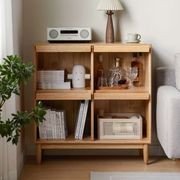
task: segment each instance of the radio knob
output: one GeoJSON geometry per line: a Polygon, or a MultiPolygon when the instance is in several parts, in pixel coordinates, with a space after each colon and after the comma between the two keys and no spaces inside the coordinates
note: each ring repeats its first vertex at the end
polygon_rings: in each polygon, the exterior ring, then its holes
{"type": "Polygon", "coordinates": [[[80,34],[81,38],[85,39],[88,38],[89,34],[88,30],[84,29],[80,31],[80,34]]]}
{"type": "Polygon", "coordinates": [[[54,29],[50,31],[49,34],[50,38],[55,39],[58,37],[58,31],[54,29]]]}

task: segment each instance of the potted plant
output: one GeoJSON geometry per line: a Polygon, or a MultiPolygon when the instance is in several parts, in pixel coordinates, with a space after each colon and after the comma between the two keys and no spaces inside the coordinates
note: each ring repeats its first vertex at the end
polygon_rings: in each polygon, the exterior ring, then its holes
{"type": "Polygon", "coordinates": [[[16,115],[13,112],[11,118],[6,119],[2,119],[2,109],[5,102],[11,97],[12,93],[14,93],[18,95],[20,94],[19,87],[22,83],[26,83],[30,78],[33,72],[33,65],[25,63],[24,63],[20,57],[15,55],[11,55],[6,57],[0,66],[0,136],[3,137],[7,137],[7,141],[11,141],[13,145],[14,144],[17,144],[20,134],[22,127],[23,127],[28,124],[34,122],[38,123],[43,121],[44,120],[44,116],[46,113],[45,108],[43,107],[41,102],[39,102],[36,106],[32,111],[33,112],[26,112],[28,111],[23,112],[17,111],[16,115]]]}

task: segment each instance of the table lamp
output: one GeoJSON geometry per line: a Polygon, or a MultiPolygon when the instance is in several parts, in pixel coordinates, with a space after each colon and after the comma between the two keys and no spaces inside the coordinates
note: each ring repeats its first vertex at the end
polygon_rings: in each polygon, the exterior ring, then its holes
{"type": "Polygon", "coordinates": [[[97,10],[101,10],[106,11],[106,13],[108,16],[107,24],[106,29],[106,43],[113,43],[114,41],[114,31],[112,17],[113,11],[123,10],[123,8],[119,0],[100,0],[100,1],[97,7],[97,10]]]}

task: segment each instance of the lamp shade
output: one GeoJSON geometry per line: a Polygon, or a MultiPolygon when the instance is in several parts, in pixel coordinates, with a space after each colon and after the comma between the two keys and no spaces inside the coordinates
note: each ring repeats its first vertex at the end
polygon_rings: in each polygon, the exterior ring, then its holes
{"type": "Polygon", "coordinates": [[[108,10],[106,11],[113,10],[111,11],[123,10],[123,8],[119,0],[100,0],[100,1],[97,7],[97,10],[108,10]]]}

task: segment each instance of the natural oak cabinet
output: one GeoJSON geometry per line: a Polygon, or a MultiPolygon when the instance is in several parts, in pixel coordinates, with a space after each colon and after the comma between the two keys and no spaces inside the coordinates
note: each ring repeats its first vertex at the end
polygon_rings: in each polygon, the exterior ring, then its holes
{"type": "Polygon", "coordinates": [[[78,43],[69,44],[63,43],[57,44],[43,43],[35,44],[35,53],[34,64],[35,68],[34,77],[34,87],[33,91],[34,97],[34,106],[38,101],[42,101],[45,106],[58,109],[65,109],[67,116],[66,118],[68,130],[68,136],[65,140],[57,139],[52,139],[43,140],[39,138],[38,126],[34,126],[35,136],[37,162],[41,164],[42,156],[42,150],[45,149],[142,149],[143,151],[144,162],[148,164],[148,146],[151,142],[151,112],[152,114],[151,105],[152,96],[151,89],[151,45],[147,44],[127,44],[115,43],[111,44],[99,43],[78,44],[78,43]],[[132,89],[119,89],[121,90],[114,89],[102,90],[96,89],[96,84],[98,61],[99,55],[103,53],[103,65],[106,72],[112,65],[115,57],[121,57],[122,61],[122,66],[125,68],[131,65],[132,58],[132,53],[141,53],[142,55],[140,60],[143,65],[143,75],[142,84],[140,87],[136,87],[132,89]],[[100,140],[97,136],[97,116],[100,109],[102,109],[106,112],[115,113],[122,113],[127,112],[138,113],[143,116],[143,139],[132,139],[100,140]],[[86,80],[86,87],[82,89],[52,90],[38,89],[37,84],[37,70],[50,70],[65,69],[67,73],[71,73],[74,64],[80,64],[84,66],[86,70],[86,73],[90,74],[90,80],[86,80]],[[82,100],[89,100],[89,108],[86,123],[85,135],[82,140],[75,140],[74,136],[76,120],[80,102],[82,100]]]}

